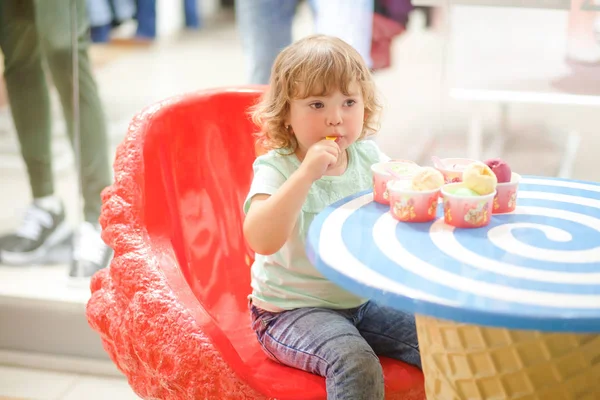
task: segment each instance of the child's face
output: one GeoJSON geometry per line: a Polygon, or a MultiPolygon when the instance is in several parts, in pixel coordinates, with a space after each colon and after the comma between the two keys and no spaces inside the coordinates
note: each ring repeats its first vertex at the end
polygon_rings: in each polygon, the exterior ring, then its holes
{"type": "Polygon", "coordinates": [[[362,131],[364,122],[364,103],[361,89],[358,83],[354,82],[349,87],[349,96],[344,95],[339,89],[325,96],[310,96],[304,99],[296,99],[291,101],[289,114],[286,120],[286,124],[291,126],[298,143],[297,154],[303,156],[312,145],[328,136],[336,136],[340,149],[344,150],[358,139],[362,131]]]}

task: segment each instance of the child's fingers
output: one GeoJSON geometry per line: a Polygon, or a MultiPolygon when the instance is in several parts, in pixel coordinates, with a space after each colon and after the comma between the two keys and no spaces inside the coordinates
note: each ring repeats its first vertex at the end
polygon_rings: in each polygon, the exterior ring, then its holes
{"type": "Polygon", "coordinates": [[[331,155],[329,159],[328,168],[337,164],[338,158],[337,156],[333,155],[331,155]]]}
{"type": "Polygon", "coordinates": [[[333,151],[337,154],[341,153],[340,152],[340,148],[338,144],[334,141],[330,141],[328,140],[323,143],[325,147],[329,152],[333,152],[333,151]]]}

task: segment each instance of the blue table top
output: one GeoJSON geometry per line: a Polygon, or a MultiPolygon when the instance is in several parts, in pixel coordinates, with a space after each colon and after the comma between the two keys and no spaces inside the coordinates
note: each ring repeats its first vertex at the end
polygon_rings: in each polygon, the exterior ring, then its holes
{"type": "Polygon", "coordinates": [[[466,323],[515,329],[530,329],[559,332],[600,332],[600,184],[551,178],[524,177],[519,187],[517,208],[513,213],[493,216],[489,226],[477,229],[456,229],[444,223],[442,205],[438,209],[437,219],[431,223],[404,223],[396,221],[389,212],[389,207],[373,202],[371,191],[359,193],[330,206],[317,216],[309,229],[307,251],[310,259],[323,275],[355,294],[372,299],[379,303],[419,314],[466,323]]]}

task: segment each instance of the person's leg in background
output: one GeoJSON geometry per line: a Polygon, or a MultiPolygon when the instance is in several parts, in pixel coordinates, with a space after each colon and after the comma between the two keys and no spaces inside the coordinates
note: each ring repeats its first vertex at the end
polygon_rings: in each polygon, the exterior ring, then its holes
{"type": "Polygon", "coordinates": [[[84,203],[84,222],[75,234],[73,261],[70,275],[77,277],[88,277],[99,269],[106,267],[111,255],[109,249],[101,240],[98,222],[101,206],[101,191],[112,183],[112,179],[108,154],[108,141],[105,118],[96,83],[94,79],[88,54],[90,25],[87,19],[85,0],[76,0],[69,2],[62,0],[36,0],[36,21],[41,42],[42,53],[47,62],[62,104],[70,138],[75,152],[79,157],[81,170],[79,171],[84,203]],[[79,139],[75,137],[74,121],[76,116],[73,101],[73,49],[71,48],[73,28],[77,38],[79,109],[79,139]],[[75,13],[76,27],[72,23],[72,13],[75,13]],[[70,9],[69,4],[74,5],[76,9],[70,9]]]}
{"type": "Polygon", "coordinates": [[[279,52],[292,42],[292,23],[296,10],[298,0],[235,0],[237,24],[242,43],[247,65],[249,83],[254,84],[268,84],[272,65],[279,52]]]}
{"type": "Polygon", "coordinates": [[[21,225],[15,233],[3,238],[0,250],[1,262],[21,265],[44,261],[45,257],[52,247],[68,238],[70,231],[65,221],[64,211],[60,200],[54,196],[51,143],[51,113],[49,92],[43,69],[39,38],[35,22],[34,0],[1,0],[0,5],[0,47],[4,56],[6,86],[14,122],[20,144],[22,156],[28,172],[32,194],[34,201],[27,211],[21,225]]]}
{"type": "Polygon", "coordinates": [[[184,5],[185,27],[192,29],[199,29],[202,23],[202,19],[198,8],[198,4],[196,0],[184,0],[184,5]]]}
{"type": "Polygon", "coordinates": [[[370,53],[371,47],[374,5],[374,0],[309,0],[310,4],[315,14],[315,32],[338,37],[350,44],[359,52],[364,59],[368,67],[372,67],[372,63],[370,53]]]}
{"type": "MultiPolygon", "coordinates": [[[[137,8],[136,17],[138,24],[136,32],[136,39],[144,41],[150,41],[156,39],[157,23],[156,0],[136,0],[136,6],[137,8]]],[[[183,0],[184,15],[186,27],[192,29],[200,29],[202,22],[201,17],[196,0],[183,0]]]]}
{"type": "Polygon", "coordinates": [[[110,41],[110,32],[112,28],[113,14],[111,7],[111,5],[108,0],[103,1],[97,0],[88,0],[86,4],[91,27],[91,37],[93,42],[98,43],[106,43],[110,41]]]}
{"type": "Polygon", "coordinates": [[[138,24],[136,34],[136,38],[146,40],[154,40],[156,37],[156,0],[137,0],[137,10],[136,17],[138,24]]]}

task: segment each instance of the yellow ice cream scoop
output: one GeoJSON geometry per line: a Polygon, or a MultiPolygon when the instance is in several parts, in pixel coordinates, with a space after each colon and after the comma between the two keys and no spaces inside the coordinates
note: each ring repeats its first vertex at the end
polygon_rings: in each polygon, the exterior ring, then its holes
{"type": "Polygon", "coordinates": [[[463,172],[462,179],[465,186],[470,189],[481,195],[487,195],[492,193],[496,190],[497,182],[497,177],[487,165],[481,162],[473,162],[466,167],[463,172]]]}
{"type": "Polygon", "coordinates": [[[434,168],[430,167],[422,167],[417,170],[412,179],[411,189],[415,191],[427,191],[439,189],[444,183],[444,177],[439,171],[434,168]]]}

